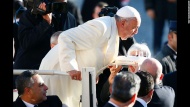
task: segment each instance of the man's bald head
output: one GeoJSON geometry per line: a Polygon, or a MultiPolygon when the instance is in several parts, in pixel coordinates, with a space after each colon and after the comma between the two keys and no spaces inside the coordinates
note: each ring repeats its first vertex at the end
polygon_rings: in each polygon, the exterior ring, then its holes
{"type": "Polygon", "coordinates": [[[161,81],[163,77],[162,70],[162,65],[161,64],[157,59],[153,58],[149,58],[145,59],[140,67],[140,70],[149,72],[153,77],[154,79],[155,84],[156,84],[160,83],[160,79],[161,81]]]}

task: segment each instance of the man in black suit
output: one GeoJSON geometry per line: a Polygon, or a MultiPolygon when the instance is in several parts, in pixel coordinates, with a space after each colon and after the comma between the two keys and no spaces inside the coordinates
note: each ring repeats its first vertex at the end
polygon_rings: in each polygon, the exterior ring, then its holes
{"type": "Polygon", "coordinates": [[[104,106],[105,107],[129,107],[133,106],[137,98],[137,95],[140,88],[140,84],[141,80],[138,75],[135,75],[137,74],[130,72],[127,71],[118,73],[117,74],[114,79],[113,84],[111,84],[110,91],[111,94],[110,99],[104,106]]]}
{"type": "Polygon", "coordinates": [[[166,86],[162,85],[162,80],[164,75],[163,75],[162,71],[162,67],[161,63],[156,59],[154,58],[148,58],[144,60],[140,67],[140,70],[149,72],[153,77],[154,79],[154,91],[152,99],[148,104],[148,107],[172,107],[174,106],[175,94],[174,89],[172,87],[168,86],[166,86]]]}
{"type": "Polygon", "coordinates": [[[170,23],[168,37],[168,41],[163,47],[160,52],[156,54],[155,58],[159,60],[161,63],[163,67],[163,74],[166,74],[171,72],[176,71],[176,66],[177,50],[177,21],[175,20],[171,20],[170,23]]]}
{"type": "Polygon", "coordinates": [[[135,73],[140,77],[141,80],[140,89],[138,93],[138,94],[137,98],[138,97],[133,107],[147,107],[147,105],[151,100],[153,95],[154,89],[154,80],[151,74],[145,71],[139,71],[135,73]]]}
{"type": "Polygon", "coordinates": [[[37,72],[33,71],[24,71],[18,76],[15,82],[17,90],[18,90],[18,95],[19,95],[17,99],[13,102],[13,106],[16,107],[37,107],[34,105],[37,105],[39,107],[62,107],[62,103],[58,96],[54,95],[55,96],[46,96],[46,92],[48,89],[48,88],[44,83],[43,79],[41,77],[37,72]]]}

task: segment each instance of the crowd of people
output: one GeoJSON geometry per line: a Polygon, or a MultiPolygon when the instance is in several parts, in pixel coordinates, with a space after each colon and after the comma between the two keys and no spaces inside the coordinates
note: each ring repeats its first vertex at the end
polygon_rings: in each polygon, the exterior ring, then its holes
{"type": "Polygon", "coordinates": [[[21,69],[25,70],[21,74],[13,76],[13,89],[18,91],[18,96],[13,103],[13,107],[77,107],[81,101],[82,89],[82,84],[81,80],[86,77],[82,77],[82,67],[94,67],[96,71],[100,72],[100,69],[103,73],[96,77],[96,87],[97,107],[177,107],[177,93],[176,89],[177,61],[177,22],[175,17],[176,13],[170,13],[170,8],[175,8],[176,1],[169,0],[169,3],[163,2],[165,7],[172,5],[168,10],[169,15],[163,16],[164,18],[160,19],[161,16],[153,9],[151,1],[145,0],[147,13],[150,17],[155,18],[154,35],[155,39],[159,41],[154,42],[155,44],[160,45],[158,36],[162,37],[162,28],[157,27],[164,23],[159,22],[167,19],[170,15],[174,15],[169,20],[168,40],[162,48],[158,46],[154,46],[154,54],[150,51],[149,46],[145,43],[138,43],[135,39],[135,35],[137,34],[142,22],[141,15],[137,9],[129,5],[128,4],[130,0],[121,0],[117,6],[107,1],[103,0],[99,2],[94,2],[92,7],[90,16],[82,14],[77,7],[68,0],[53,0],[53,2],[41,1],[40,0],[36,8],[34,2],[13,0],[15,4],[13,18],[14,32],[13,37],[15,45],[13,45],[15,50],[13,56],[13,69],[21,69]],[[133,64],[121,65],[115,65],[113,64],[118,56],[133,57],[139,58],[140,59],[133,64]],[[41,75],[35,70],[55,70],[68,73],[70,76],[54,75],[41,75]],[[19,13],[17,10],[21,11],[17,17],[14,15],[19,13]],[[103,17],[99,13],[103,11],[103,17]],[[57,6],[63,6],[58,9],[57,6]]]}

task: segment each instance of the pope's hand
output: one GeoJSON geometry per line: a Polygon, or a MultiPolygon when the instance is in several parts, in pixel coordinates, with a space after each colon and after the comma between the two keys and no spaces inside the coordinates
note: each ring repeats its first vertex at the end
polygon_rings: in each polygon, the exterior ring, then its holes
{"type": "Polygon", "coordinates": [[[82,71],[72,70],[68,72],[71,77],[72,80],[82,80],[81,76],[81,72],[82,71]]]}

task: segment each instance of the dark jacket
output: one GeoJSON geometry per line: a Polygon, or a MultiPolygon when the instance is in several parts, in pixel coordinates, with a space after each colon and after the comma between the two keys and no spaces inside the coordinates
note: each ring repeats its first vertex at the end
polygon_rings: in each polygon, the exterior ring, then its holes
{"type": "Polygon", "coordinates": [[[108,102],[102,107],[116,107],[108,102]]]}
{"type": "Polygon", "coordinates": [[[144,107],[140,102],[136,100],[136,101],[133,107],[144,107]]]}
{"type": "MultiPolygon", "coordinates": [[[[51,95],[53,96],[47,96],[47,100],[42,102],[43,103],[38,104],[38,107],[62,107],[62,103],[58,96],[54,95],[55,96],[51,95]]],[[[13,107],[26,107],[26,106],[23,101],[22,101],[20,97],[18,97],[13,103],[13,107]]]]}
{"type": "Polygon", "coordinates": [[[175,93],[173,88],[168,86],[156,85],[155,84],[154,89],[153,95],[151,100],[148,104],[148,107],[173,107],[174,105],[175,93]]]}
{"type": "Polygon", "coordinates": [[[173,88],[175,92],[175,98],[174,107],[177,107],[177,71],[176,71],[169,73],[165,75],[164,76],[163,81],[163,85],[165,85],[169,86],[173,88]]]}
{"type": "Polygon", "coordinates": [[[19,21],[18,32],[18,39],[19,45],[16,56],[15,57],[15,62],[13,66],[13,69],[38,69],[40,65],[42,59],[47,53],[50,49],[50,38],[53,33],[59,30],[61,30],[63,31],[76,26],[76,21],[74,17],[71,13],[68,12],[67,14],[63,13],[62,13],[60,17],[53,14],[52,20],[52,24],[50,25],[43,19],[41,15],[37,14],[32,14],[30,11],[32,10],[26,10],[22,15],[19,21]]]}
{"type": "Polygon", "coordinates": [[[131,37],[126,40],[121,40],[121,39],[120,37],[119,50],[119,55],[125,55],[125,53],[123,49],[124,48],[126,52],[127,52],[130,47],[135,43],[136,43],[136,41],[134,37],[131,37]]]}
{"type": "Polygon", "coordinates": [[[155,58],[162,64],[163,68],[163,74],[168,74],[166,73],[172,72],[177,70],[176,65],[176,60],[177,54],[169,47],[168,46],[166,43],[159,53],[155,55],[155,58]]]}

